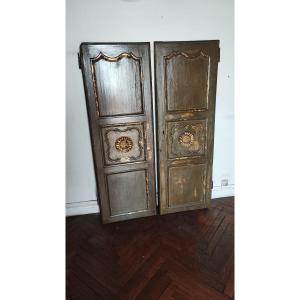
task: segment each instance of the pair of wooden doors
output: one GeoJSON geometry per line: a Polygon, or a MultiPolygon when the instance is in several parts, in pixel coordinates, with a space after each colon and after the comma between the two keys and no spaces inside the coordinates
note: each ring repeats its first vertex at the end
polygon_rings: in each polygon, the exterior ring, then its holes
{"type": "MultiPolygon", "coordinates": [[[[150,50],[150,43],[82,43],[80,47],[79,64],[83,75],[98,194],[103,222],[107,223],[140,217],[157,214],[155,192],[154,135],[152,103],[152,92],[150,50]]],[[[211,199],[214,124],[217,69],[219,58],[219,41],[195,41],[191,42],[154,42],[155,73],[156,129],[158,186],[158,198],[159,210],[161,214],[208,207],[211,199]]]]}

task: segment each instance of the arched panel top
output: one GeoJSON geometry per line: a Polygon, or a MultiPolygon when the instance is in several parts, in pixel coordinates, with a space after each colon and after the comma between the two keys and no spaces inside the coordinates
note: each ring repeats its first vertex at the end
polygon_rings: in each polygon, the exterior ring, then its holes
{"type": "Polygon", "coordinates": [[[141,59],[141,57],[139,57],[135,56],[132,52],[128,53],[129,52],[124,52],[115,57],[112,57],[104,55],[101,51],[96,57],[90,58],[92,62],[96,62],[102,59],[103,59],[110,62],[116,62],[124,58],[131,58],[137,61],[140,61],[141,59]]]}
{"type": "Polygon", "coordinates": [[[100,52],[96,57],[90,58],[94,92],[96,103],[96,112],[98,117],[139,114],[143,114],[144,110],[143,103],[143,84],[142,67],[141,62],[142,58],[137,56],[131,52],[123,52],[117,56],[108,56],[100,52]]]}
{"type": "Polygon", "coordinates": [[[204,52],[201,50],[194,53],[186,52],[174,51],[163,57],[167,60],[169,60],[173,58],[173,57],[182,56],[188,59],[193,59],[198,58],[209,59],[209,55],[204,52]]]}

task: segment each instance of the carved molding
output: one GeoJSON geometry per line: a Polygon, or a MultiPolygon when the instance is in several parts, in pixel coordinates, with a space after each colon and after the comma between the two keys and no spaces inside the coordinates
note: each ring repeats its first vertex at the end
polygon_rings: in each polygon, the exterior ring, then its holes
{"type": "Polygon", "coordinates": [[[123,58],[132,59],[137,62],[138,62],[138,66],[140,78],[141,100],[143,104],[143,96],[142,79],[143,77],[142,72],[141,61],[142,57],[139,57],[135,55],[131,52],[124,52],[114,57],[105,55],[100,50],[100,52],[97,56],[90,58],[93,87],[94,96],[95,98],[96,114],[99,119],[100,115],[100,98],[97,86],[96,77],[96,72],[95,65],[98,61],[103,60],[110,62],[117,62],[123,59],[123,58]]]}
{"type": "Polygon", "coordinates": [[[107,56],[101,52],[95,57],[89,59],[94,63],[97,62],[102,59],[103,59],[110,62],[116,62],[124,58],[131,58],[137,61],[140,61],[141,59],[142,58],[135,55],[131,52],[124,52],[115,57],[107,56]]]}
{"type": "Polygon", "coordinates": [[[210,57],[210,56],[201,50],[194,53],[190,53],[181,51],[174,51],[165,56],[164,57],[165,60],[169,60],[173,58],[173,57],[180,56],[180,55],[186,57],[184,58],[193,59],[203,56],[202,57],[209,59],[210,57]]]}

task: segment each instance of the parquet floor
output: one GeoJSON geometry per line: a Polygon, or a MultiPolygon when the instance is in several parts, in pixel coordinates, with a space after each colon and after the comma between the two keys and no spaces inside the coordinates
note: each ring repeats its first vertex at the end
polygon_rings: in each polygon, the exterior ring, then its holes
{"type": "Polygon", "coordinates": [[[108,299],[177,299],[204,299],[217,300],[233,299],[234,289],[234,197],[213,200],[210,210],[200,210],[139,219],[105,225],[101,224],[99,214],[93,214],[66,218],[66,293],[67,299],[79,300],[108,299]]]}

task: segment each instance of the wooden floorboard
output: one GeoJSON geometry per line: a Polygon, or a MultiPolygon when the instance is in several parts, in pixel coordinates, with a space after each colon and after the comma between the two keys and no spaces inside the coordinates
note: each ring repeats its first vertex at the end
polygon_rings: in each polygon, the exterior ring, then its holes
{"type": "Polygon", "coordinates": [[[99,214],[93,214],[66,218],[66,298],[72,300],[84,299],[89,300],[139,299],[143,300],[168,299],[192,299],[228,300],[234,298],[234,197],[228,197],[214,200],[208,210],[200,210],[150,217],[103,225],[101,223],[99,214]]]}

